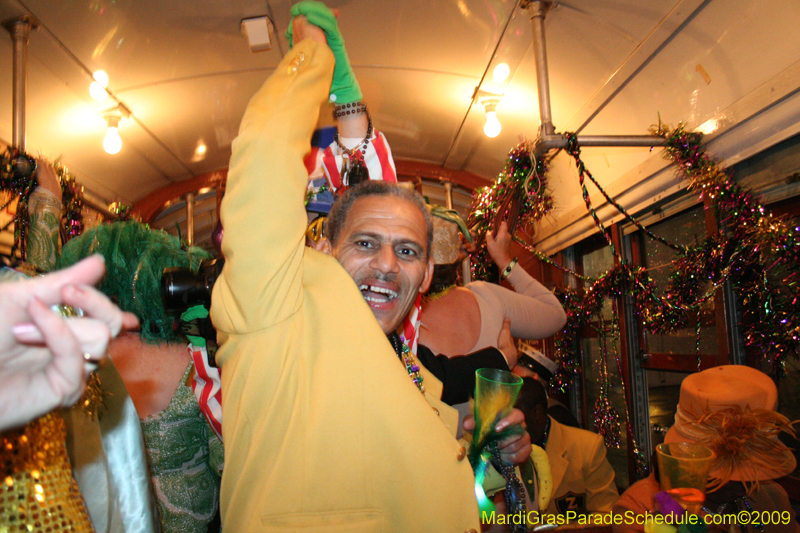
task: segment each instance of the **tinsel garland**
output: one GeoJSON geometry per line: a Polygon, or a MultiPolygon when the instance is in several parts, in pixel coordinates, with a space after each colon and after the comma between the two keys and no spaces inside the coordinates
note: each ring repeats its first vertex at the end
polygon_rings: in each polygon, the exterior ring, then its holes
{"type": "MultiPolygon", "coordinates": [[[[786,355],[796,356],[800,347],[800,327],[796,320],[800,305],[796,296],[797,269],[800,252],[799,230],[788,226],[783,219],[767,213],[753,192],[739,185],[704,151],[701,134],[686,132],[681,126],[673,130],[660,123],[652,132],[666,138],[666,156],[672,159],[684,179],[689,181],[688,189],[707,196],[727,230],[726,234],[712,235],[695,245],[684,247],[673,245],[645,230],[645,235],[677,250],[673,273],[664,296],[657,295],[652,280],[643,272],[633,275],[631,279],[635,304],[645,327],[652,333],[667,334],[689,326],[694,319],[698,334],[696,343],[699,363],[699,314],[704,303],[710,301],[726,281],[730,280],[742,306],[741,324],[745,341],[773,364],[777,377],[782,377],[786,355]]],[[[608,237],[590,202],[582,177],[587,176],[610,202],[640,229],[646,230],[618,204],[612,201],[583,165],[576,145],[571,143],[568,151],[576,160],[587,206],[601,232],[608,237]]],[[[626,267],[624,260],[613,250],[622,269],[626,267]]]]}
{"type": "MultiPolygon", "coordinates": [[[[735,182],[727,171],[704,151],[701,134],[687,132],[680,126],[674,130],[660,124],[651,132],[666,139],[666,156],[671,159],[690,189],[708,197],[726,231],[711,236],[690,246],[675,245],[648,231],[606,193],[583,164],[575,136],[570,136],[567,152],[575,158],[585,203],[599,230],[606,238],[617,260],[617,266],[596,280],[589,280],[557,264],[515,234],[514,240],[545,262],[592,284],[588,288],[556,291],[567,313],[567,326],[555,337],[556,359],[560,364],[554,379],[556,388],[563,392],[583,370],[577,355],[581,329],[595,320],[602,325],[601,314],[604,298],[611,298],[614,303],[624,294],[629,294],[645,328],[654,334],[669,334],[695,323],[697,356],[699,365],[700,314],[703,306],[712,299],[725,282],[730,281],[741,305],[741,327],[745,341],[771,363],[779,380],[785,374],[784,363],[787,356],[797,356],[800,349],[800,324],[797,320],[800,304],[797,297],[798,267],[800,263],[800,228],[789,226],[784,219],[768,214],[753,192],[735,182]],[[609,235],[597,216],[586,188],[585,177],[595,185],[607,201],[649,237],[676,250],[673,273],[663,295],[657,294],[655,284],[643,268],[629,265],[614,248],[609,235]]],[[[619,416],[608,398],[609,381],[607,335],[601,335],[601,372],[594,412],[597,429],[611,445],[618,444],[619,416]]],[[[501,205],[494,197],[478,197],[480,206],[487,211],[501,205]]],[[[634,453],[642,455],[633,439],[634,453]]],[[[612,341],[616,342],[617,334],[611,333],[612,341]]],[[[634,436],[628,424],[629,439],[634,436]]]]}
{"type": "MultiPolygon", "coordinates": [[[[575,136],[570,136],[567,152],[575,158],[585,203],[599,230],[606,238],[617,260],[617,266],[596,280],[590,280],[557,264],[513,232],[514,240],[545,262],[590,283],[589,288],[556,291],[567,313],[567,326],[555,337],[556,359],[560,364],[554,379],[557,390],[564,391],[582,371],[577,355],[581,329],[600,317],[604,299],[611,298],[614,303],[623,294],[629,294],[645,328],[652,333],[667,334],[696,323],[698,363],[701,307],[712,299],[725,282],[730,281],[742,307],[741,326],[745,341],[772,363],[779,379],[782,375],[786,355],[797,356],[800,345],[800,325],[797,321],[800,304],[797,297],[797,270],[800,263],[800,228],[789,226],[784,219],[768,214],[753,192],[741,186],[704,151],[701,134],[687,132],[680,126],[674,130],[659,123],[651,132],[666,139],[666,154],[689,184],[688,189],[708,197],[727,231],[689,246],[675,245],[652,233],[640,224],[604,191],[583,164],[575,136]],[[614,249],[609,235],[596,215],[586,188],[586,178],[596,186],[604,198],[650,238],[676,250],[673,273],[663,295],[657,294],[655,284],[643,268],[629,265],[614,249]]],[[[508,205],[533,164],[522,159],[521,145],[510,152],[506,167],[494,185],[475,194],[470,224],[478,233],[493,230],[499,220],[514,214],[508,205]]],[[[613,444],[619,431],[619,417],[608,398],[608,337],[601,338],[602,360],[599,393],[594,408],[599,431],[613,444]]],[[[476,273],[487,272],[490,262],[485,254],[472,257],[479,264],[473,268],[476,273]]],[[[552,208],[552,200],[538,198],[545,215],[552,208]]],[[[542,163],[540,183],[544,184],[544,167],[542,163]]]]}
{"type": "MultiPolygon", "coordinates": [[[[2,230],[7,229],[10,224],[14,223],[14,242],[11,253],[12,257],[18,250],[22,261],[26,258],[28,236],[30,221],[28,210],[29,198],[38,185],[35,172],[37,163],[34,158],[11,147],[3,154],[0,166],[0,190],[10,192],[10,198],[0,209],[6,209],[14,199],[18,199],[15,216],[2,230]]],[[[76,183],[75,177],[57,160],[54,167],[62,189],[62,201],[64,208],[61,220],[62,226],[62,242],[65,242],[83,232],[83,188],[76,183]]]]}
{"type": "Polygon", "coordinates": [[[1,208],[6,209],[14,199],[18,199],[14,218],[2,230],[7,229],[10,224],[14,223],[14,241],[11,252],[13,257],[18,250],[22,260],[25,260],[27,248],[27,238],[30,220],[28,212],[28,202],[30,195],[36,187],[35,171],[37,161],[28,155],[13,148],[9,148],[3,155],[2,162],[0,166],[0,190],[10,192],[10,198],[1,208]]]}
{"type": "Polygon", "coordinates": [[[83,187],[77,183],[74,175],[58,160],[54,162],[54,168],[62,189],[62,203],[64,207],[61,220],[62,238],[62,243],[65,243],[71,239],[82,234],[84,229],[83,216],[83,187]]]}
{"type": "Polygon", "coordinates": [[[115,222],[134,221],[141,222],[141,217],[140,217],[132,211],[132,207],[119,202],[113,202],[108,207],[109,212],[116,214],[118,218],[115,220],[109,220],[105,222],[115,222]]]}
{"type": "Polygon", "coordinates": [[[599,434],[603,436],[607,447],[619,448],[621,443],[621,435],[619,415],[612,403],[609,394],[611,386],[611,378],[609,368],[609,351],[614,350],[615,361],[619,359],[616,353],[616,345],[619,338],[616,316],[612,315],[612,319],[608,327],[601,313],[597,326],[599,337],[600,356],[599,361],[600,369],[597,394],[594,407],[594,424],[599,434]]]}
{"type": "Polygon", "coordinates": [[[470,214],[466,223],[475,238],[476,251],[472,253],[473,279],[481,280],[496,279],[496,270],[488,254],[485,242],[486,234],[490,231],[495,232],[502,221],[507,221],[509,234],[514,235],[517,229],[523,229],[538,221],[551,211],[553,206],[552,196],[547,192],[546,166],[542,158],[535,158],[532,144],[525,140],[510,151],[503,170],[498,176],[494,184],[481,189],[474,193],[470,214]]]}
{"type": "Polygon", "coordinates": [[[723,260],[717,261],[709,261],[701,265],[701,270],[712,278],[719,269],[727,271],[742,308],[741,324],[745,343],[772,363],[776,376],[781,379],[785,374],[784,364],[787,356],[797,357],[800,349],[800,323],[797,316],[800,309],[797,287],[798,269],[800,265],[800,228],[788,225],[785,219],[768,213],[754,192],[736,183],[726,169],[720,167],[715,159],[707,153],[702,143],[702,133],[688,132],[680,125],[674,130],[659,123],[651,132],[666,139],[666,155],[672,160],[691,190],[699,192],[701,198],[707,195],[726,231],[726,238],[717,245],[718,251],[713,253],[723,260]],[[724,260],[725,252],[729,260],[724,260]]]}

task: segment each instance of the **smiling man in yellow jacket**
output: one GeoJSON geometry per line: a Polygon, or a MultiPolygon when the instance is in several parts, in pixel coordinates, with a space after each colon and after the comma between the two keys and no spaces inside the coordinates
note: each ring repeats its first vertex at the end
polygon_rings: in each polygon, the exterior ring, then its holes
{"type": "MultiPolygon", "coordinates": [[[[417,224],[400,221],[410,213],[406,201],[385,202],[381,214],[369,202],[360,209],[378,225],[346,231],[351,260],[366,247],[381,245],[376,261],[397,262],[397,274],[379,280],[369,274],[356,279],[371,295],[362,294],[350,275],[334,258],[304,246],[306,173],[303,163],[321,103],[337,92],[331,84],[336,47],[336,69],[344,48],[303,17],[296,17],[293,28],[295,45],[248,105],[233,151],[221,215],[226,234],[222,246],[227,263],[214,288],[211,313],[221,345],[216,357],[221,367],[226,455],[221,494],[222,521],[225,531],[426,532],[460,532],[480,529],[472,471],[461,444],[454,439],[457,423],[450,408],[439,401],[441,383],[421,368],[425,391],[422,395],[386,338],[386,330],[397,317],[402,320],[407,297],[428,288],[427,243],[419,237],[417,224]],[[380,325],[364,296],[378,301],[380,325]]],[[[294,5],[293,15],[308,14],[309,21],[335,28],[333,14],[319,13],[319,3],[294,5]]]]}

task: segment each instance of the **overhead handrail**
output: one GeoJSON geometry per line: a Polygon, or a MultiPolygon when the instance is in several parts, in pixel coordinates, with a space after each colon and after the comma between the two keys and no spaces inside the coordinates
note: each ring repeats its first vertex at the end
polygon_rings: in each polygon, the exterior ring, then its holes
{"type": "MultiPolygon", "coordinates": [[[[536,155],[541,155],[553,149],[561,149],[566,147],[568,138],[566,134],[557,133],[553,124],[550,102],[549,76],[546,51],[545,24],[546,13],[553,4],[553,0],[521,0],[520,7],[529,10],[533,33],[533,44],[535,60],[540,118],[539,135],[534,144],[534,151],[536,155]]],[[[585,147],[643,147],[664,146],[666,141],[663,137],[648,135],[599,135],[595,136],[585,135],[577,135],[578,145],[585,147]]]]}

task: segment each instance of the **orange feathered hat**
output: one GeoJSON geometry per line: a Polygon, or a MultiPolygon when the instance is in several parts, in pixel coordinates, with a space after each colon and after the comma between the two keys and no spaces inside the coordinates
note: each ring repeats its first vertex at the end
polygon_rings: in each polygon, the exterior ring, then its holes
{"type": "Polygon", "coordinates": [[[674,424],[665,437],[665,442],[686,442],[706,445],[716,454],[709,477],[709,489],[713,490],[732,480],[749,483],[778,478],[790,473],[796,468],[796,461],[790,449],[778,440],[778,435],[782,430],[794,434],[791,421],[774,410],[777,405],[777,388],[769,376],[753,368],[741,365],[725,365],[708,369],[688,376],[683,380],[674,424]]]}

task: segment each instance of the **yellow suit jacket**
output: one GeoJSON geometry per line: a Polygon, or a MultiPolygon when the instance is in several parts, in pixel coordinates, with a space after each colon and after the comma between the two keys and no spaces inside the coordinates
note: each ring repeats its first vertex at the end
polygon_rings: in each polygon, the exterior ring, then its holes
{"type": "MultiPolygon", "coordinates": [[[[225,232],[222,248],[226,258],[225,269],[214,287],[211,314],[221,342],[216,358],[221,366],[226,463],[220,492],[223,529],[232,532],[322,531],[331,532],[459,532],[480,527],[472,471],[460,445],[410,379],[352,279],[335,260],[304,246],[306,173],[302,159],[317,121],[320,105],[327,99],[334,63],[329,47],[306,39],[293,48],[249,104],[232,150],[227,189],[220,211],[225,232]]],[[[439,402],[435,407],[454,425],[450,409],[439,402]]],[[[425,384],[436,389],[433,376],[425,375],[425,384]]]]}
{"type": "Polygon", "coordinates": [[[610,512],[619,495],[615,483],[615,473],[606,457],[606,448],[601,435],[585,430],[563,425],[550,417],[551,427],[545,448],[550,464],[554,488],[553,497],[547,510],[548,514],[558,513],[564,514],[569,510],[580,512],[610,512]]]}

